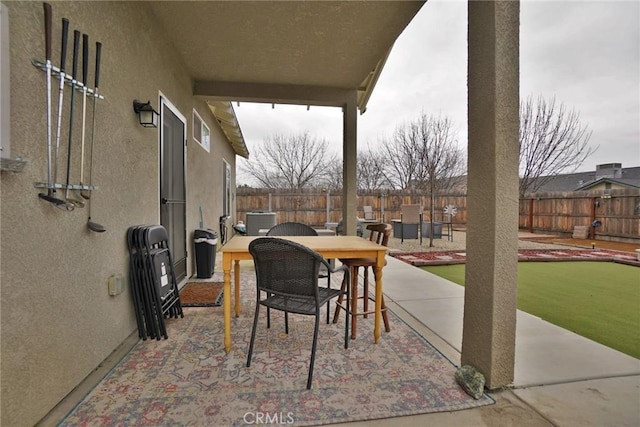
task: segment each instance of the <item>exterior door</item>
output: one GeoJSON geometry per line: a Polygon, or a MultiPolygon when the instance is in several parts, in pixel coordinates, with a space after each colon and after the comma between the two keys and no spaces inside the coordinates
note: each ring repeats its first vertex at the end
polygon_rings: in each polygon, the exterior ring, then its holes
{"type": "Polygon", "coordinates": [[[186,243],[186,215],[185,164],[186,134],[186,119],[167,101],[161,98],[161,127],[160,184],[160,222],[167,230],[169,237],[169,246],[173,260],[175,276],[178,282],[186,276],[186,260],[187,256],[186,243]]]}

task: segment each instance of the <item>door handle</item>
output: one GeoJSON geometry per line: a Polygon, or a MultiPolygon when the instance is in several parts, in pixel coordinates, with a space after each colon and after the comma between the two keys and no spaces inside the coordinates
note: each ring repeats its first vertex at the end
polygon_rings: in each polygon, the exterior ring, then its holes
{"type": "Polygon", "coordinates": [[[161,198],[161,203],[164,204],[184,204],[185,202],[184,200],[172,199],[161,198]]]}

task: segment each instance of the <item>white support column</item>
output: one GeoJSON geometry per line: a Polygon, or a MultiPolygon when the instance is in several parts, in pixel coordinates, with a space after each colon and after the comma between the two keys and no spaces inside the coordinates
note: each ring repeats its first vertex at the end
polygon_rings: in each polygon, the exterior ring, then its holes
{"type": "Polygon", "coordinates": [[[485,375],[487,388],[493,389],[509,385],[514,379],[518,230],[519,91],[519,1],[468,1],[468,187],[467,254],[462,353],[462,364],[474,366],[485,375]]]}
{"type": "Polygon", "coordinates": [[[345,235],[356,235],[357,231],[356,219],[357,213],[357,91],[352,91],[343,107],[343,227],[345,235]]]}

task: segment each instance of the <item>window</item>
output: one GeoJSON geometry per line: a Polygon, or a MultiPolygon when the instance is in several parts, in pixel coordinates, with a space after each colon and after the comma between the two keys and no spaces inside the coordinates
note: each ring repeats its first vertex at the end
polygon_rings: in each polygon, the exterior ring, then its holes
{"type": "Polygon", "coordinates": [[[224,187],[223,196],[223,215],[231,216],[231,170],[230,166],[227,162],[223,160],[223,183],[224,187]]]}
{"type": "Polygon", "coordinates": [[[210,152],[210,130],[209,128],[198,114],[194,108],[193,113],[193,136],[194,140],[208,152],[210,152]]]}

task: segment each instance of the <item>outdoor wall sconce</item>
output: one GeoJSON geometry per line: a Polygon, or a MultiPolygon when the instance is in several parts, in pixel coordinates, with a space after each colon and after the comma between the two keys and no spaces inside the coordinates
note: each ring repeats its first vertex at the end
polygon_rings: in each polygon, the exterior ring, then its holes
{"type": "Polygon", "coordinates": [[[141,126],[149,128],[158,128],[158,121],[159,113],[155,111],[151,105],[150,101],[144,103],[135,99],[133,102],[133,108],[135,112],[139,117],[139,122],[141,126]]]}

